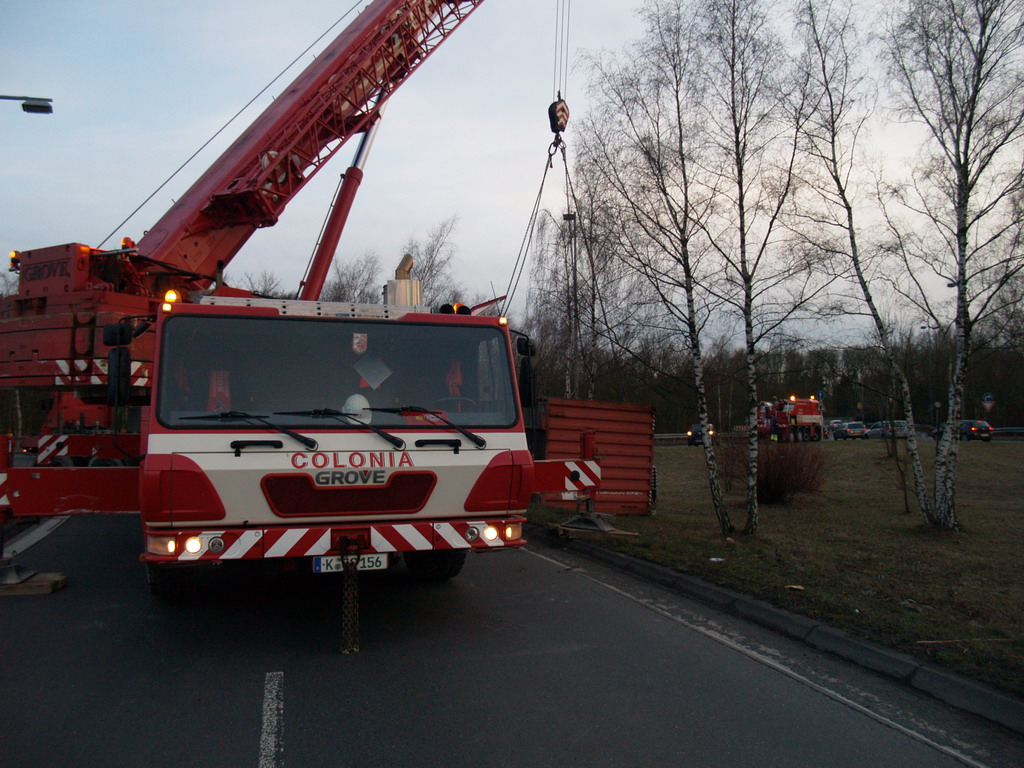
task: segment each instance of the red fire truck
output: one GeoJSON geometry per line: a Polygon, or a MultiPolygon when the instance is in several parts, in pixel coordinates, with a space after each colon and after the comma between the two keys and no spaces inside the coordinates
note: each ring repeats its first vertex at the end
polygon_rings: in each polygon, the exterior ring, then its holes
{"type": "Polygon", "coordinates": [[[357,305],[317,301],[360,175],[359,160],[349,170],[322,244],[295,300],[267,300],[224,284],[223,269],[257,228],[273,225],[289,201],[350,137],[361,136],[360,159],[387,98],[483,0],[376,0],[322,53],[140,240],[109,251],[74,243],[17,252],[11,262],[20,275],[19,292],[4,300],[0,325],[0,384],[49,407],[49,419],[39,434],[26,438],[33,466],[13,463],[11,445],[0,457],[0,518],[116,512],[139,513],[152,591],[173,593],[198,567],[232,560],[296,558],[317,571],[339,570],[343,559],[365,569],[385,568],[402,557],[413,574],[442,579],[458,574],[467,553],[521,547],[525,510],[533,492],[582,490],[598,483],[599,470],[591,455],[576,462],[535,462],[527,448],[516,369],[529,365],[529,342],[511,335],[504,318],[422,306],[407,268],[389,287],[385,305],[357,305]]]}
{"type": "Polygon", "coordinates": [[[801,398],[791,395],[788,399],[762,403],[758,408],[757,423],[758,438],[762,440],[795,441],[820,441],[824,433],[824,404],[813,396],[806,398],[801,398]]]}

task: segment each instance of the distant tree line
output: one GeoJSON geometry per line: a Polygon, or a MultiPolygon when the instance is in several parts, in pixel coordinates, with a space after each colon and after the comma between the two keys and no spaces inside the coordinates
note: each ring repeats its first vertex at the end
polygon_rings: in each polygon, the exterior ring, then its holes
{"type": "MultiPolygon", "coordinates": [[[[826,418],[872,421],[906,418],[897,386],[880,347],[866,343],[858,346],[801,349],[798,345],[766,353],[760,358],[760,388],[765,400],[781,399],[790,395],[805,397],[823,392],[826,418]]],[[[692,383],[692,363],[684,353],[675,354],[639,349],[637,356],[618,353],[610,347],[602,347],[595,358],[595,377],[590,381],[589,396],[596,400],[654,405],[657,433],[681,433],[699,420],[692,383]]],[[[1014,344],[979,349],[965,385],[963,417],[985,419],[995,426],[1024,426],[1024,380],[1024,338],[1014,344]],[[987,411],[982,404],[984,394],[992,394],[995,405],[987,411]]],[[[921,333],[902,346],[901,361],[907,368],[918,428],[928,435],[944,420],[949,367],[953,354],[951,342],[936,333],[921,333]]],[[[746,406],[743,351],[735,346],[716,348],[704,359],[709,421],[720,431],[745,431],[746,406]]],[[[550,333],[538,331],[535,338],[546,340],[538,344],[537,389],[543,396],[566,397],[566,381],[571,378],[572,361],[563,354],[566,347],[558,343],[556,328],[550,333]]]]}

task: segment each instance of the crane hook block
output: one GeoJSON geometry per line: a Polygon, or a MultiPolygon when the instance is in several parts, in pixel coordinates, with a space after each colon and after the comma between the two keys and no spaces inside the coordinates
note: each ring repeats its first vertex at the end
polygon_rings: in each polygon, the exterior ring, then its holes
{"type": "Polygon", "coordinates": [[[558,134],[565,130],[569,117],[569,109],[567,104],[563,99],[558,99],[549,106],[548,113],[551,129],[553,133],[558,134]]]}

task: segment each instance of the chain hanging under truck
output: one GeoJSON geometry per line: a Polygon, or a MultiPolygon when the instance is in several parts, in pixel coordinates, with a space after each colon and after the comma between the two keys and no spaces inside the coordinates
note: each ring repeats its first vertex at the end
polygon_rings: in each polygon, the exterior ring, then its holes
{"type": "Polygon", "coordinates": [[[358,565],[359,559],[358,542],[350,542],[346,548],[343,569],[342,608],[342,627],[343,642],[341,650],[343,654],[359,652],[359,582],[358,565]]]}

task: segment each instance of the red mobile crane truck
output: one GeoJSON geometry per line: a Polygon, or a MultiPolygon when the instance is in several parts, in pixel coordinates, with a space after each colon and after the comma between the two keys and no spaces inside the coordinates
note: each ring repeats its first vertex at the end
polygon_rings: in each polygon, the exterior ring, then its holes
{"type": "Polygon", "coordinates": [[[342,558],[363,568],[384,568],[402,556],[414,575],[445,579],[459,572],[467,553],[520,547],[526,506],[534,492],[580,490],[597,484],[600,470],[594,460],[535,462],[527,448],[516,369],[530,343],[511,334],[503,317],[437,312],[420,304],[412,280],[389,281],[389,302],[381,305],[320,303],[319,296],[361,169],[349,168],[324,239],[295,301],[263,299],[223,284],[223,269],[256,229],[274,224],[293,195],[355,134],[366,144],[387,98],[483,0],[376,0],[321,54],[140,240],[109,251],[74,243],[15,253],[11,264],[20,274],[18,293],[4,300],[0,325],[0,383],[47,402],[50,416],[40,434],[24,441],[34,449],[34,466],[14,466],[11,443],[0,457],[0,518],[111,512],[139,512],[151,587],[156,594],[176,592],[197,566],[254,558],[302,558],[321,571],[340,569],[342,558]]]}
{"type": "Polygon", "coordinates": [[[758,408],[757,425],[758,438],[762,440],[795,441],[817,441],[822,439],[824,432],[824,404],[813,396],[806,398],[801,398],[791,395],[788,399],[762,403],[758,408]]]}

